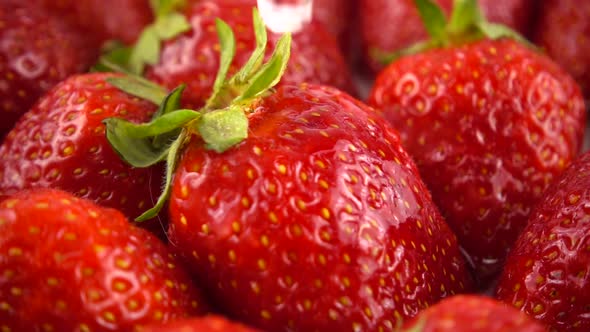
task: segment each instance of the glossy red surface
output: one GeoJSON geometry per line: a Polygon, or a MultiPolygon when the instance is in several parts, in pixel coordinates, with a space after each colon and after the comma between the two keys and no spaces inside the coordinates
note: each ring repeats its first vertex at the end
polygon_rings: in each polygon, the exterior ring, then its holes
{"type": "Polygon", "coordinates": [[[469,289],[470,284],[455,238],[439,214],[413,163],[400,145],[398,135],[371,109],[335,89],[304,85],[284,87],[260,102],[252,111],[248,139],[223,154],[206,151],[196,137],[188,144],[176,173],[170,205],[171,216],[170,241],[188,257],[194,272],[215,301],[231,316],[265,330],[278,331],[296,330],[321,331],[394,329],[401,321],[443,297],[469,289]]]}

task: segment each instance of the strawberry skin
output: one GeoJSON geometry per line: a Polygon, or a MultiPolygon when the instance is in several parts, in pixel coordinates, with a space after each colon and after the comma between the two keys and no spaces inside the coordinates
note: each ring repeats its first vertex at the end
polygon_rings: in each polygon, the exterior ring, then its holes
{"type": "Polygon", "coordinates": [[[590,330],[590,271],[590,193],[590,154],[586,153],[570,166],[545,194],[532,215],[527,226],[519,238],[509,256],[497,290],[497,297],[550,326],[552,331],[579,332],[590,330]]]}
{"type": "Polygon", "coordinates": [[[471,295],[458,295],[443,300],[437,304],[423,311],[409,322],[405,324],[403,331],[436,332],[504,332],[508,331],[531,332],[545,332],[546,330],[541,324],[515,309],[495,300],[483,296],[471,295]]]}
{"type": "Polygon", "coordinates": [[[146,326],[142,328],[139,332],[176,332],[180,331],[185,332],[254,332],[259,331],[238,323],[231,322],[220,316],[211,315],[206,317],[179,320],[166,324],[146,326]]]}
{"type": "Polygon", "coordinates": [[[250,117],[249,138],[221,155],[207,150],[197,140],[189,143],[177,168],[170,200],[171,221],[169,231],[170,240],[190,261],[190,265],[215,302],[230,316],[264,330],[275,331],[354,331],[393,330],[404,319],[444,297],[467,290],[470,284],[455,237],[443,221],[413,163],[400,144],[398,135],[375,111],[335,88],[305,85],[285,86],[255,104],[250,117]]]}
{"type": "Polygon", "coordinates": [[[148,102],[129,95],[106,82],[107,77],[115,77],[116,74],[93,73],[74,76],[61,83],[49,92],[24,116],[7,136],[0,148],[0,196],[10,195],[22,189],[43,187],[61,189],[94,201],[102,205],[119,209],[130,218],[135,218],[147,208],[160,190],[160,168],[141,169],[133,168],[122,161],[110,146],[105,136],[105,127],[102,121],[109,117],[121,117],[134,122],[146,122],[156,110],[156,106],[148,102]]]}
{"type": "MultiPolygon", "coordinates": [[[[219,0],[215,1],[205,0],[188,7],[185,13],[192,25],[192,30],[168,42],[164,43],[159,63],[148,69],[146,77],[170,89],[174,88],[183,83],[188,84],[184,94],[186,102],[193,107],[200,107],[210,95],[219,65],[219,43],[215,26],[215,18],[219,17],[229,24],[234,30],[237,42],[236,56],[233,63],[232,70],[243,66],[246,62],[255,46],[251,15],[252,8],[257,3],[253,0],[219,0]]],[[[331,85],[349,92],[354,92],[350,74],[334,37],[317,23],[312,23],[298,33],[294,33],[289,64],[280,84],[305,82],[331,85]]],[[[269,49],[274,49],[281,35],[268,31],[269,49]]]]}
{"type": "Polygon", "coordinates": [[[383,110],[385,116],[400,132],[404,145],[415,159],[423,178],[446,219],[457,235],[461,244],[474,263],[479,276],[485,280],[497,273],[507,252],[524,226],[533,206],[550,183],[575,157],[581,147],[585,121],[585,108],[581,93],[573,80],[546,57],[508,39],[495,41],[485,40],[453,48],[435,50],[403,58],[393,63],[380,74],[370,95],[369,104],[383,110]]]}
{"type": "Polygon", "coordinates": [[[136,326],[170,321],[175,318],[205,313],[206,305],[188,276],[180,267],[179,262],[159,240],[145,230],[130,225],[122,214],[116,210],[100,207],[89,201],[77,198],[67,193],[51,189],[40,189],[36,191],[24,191],[3,201],[0,205],[0,312],[0,328],[4,331],[133,331],[136,326]]]}
{"type": "Polygon", "coordinates": [[[32,5],[26,1],[14,0],[2,0],[0,4],[0,114],[2,120],[0,124],[0,137],[4,136],[24,113],[32,106],[41,95],[71,74],[82,72],[88,69],[98,54],[98,46],[93,45],[93,41],[75,30],[60,18],[52,15],[40,7],[32,5]]]}
{"type": "MultiPolygon", "coordinates": [[[[418,14],[413,0],[360,0],[360,13],[363,44],[368,63],[373,71],[378,72],[386,66],[378,61],[373,53],[374,50],[389,53],[398,51],[426,38],[427,34],[421,19],[418,14]]],[[[534,0],[480,0],[479,2],[485,15],[490,21],[507,25],[525,34],[529,31],[532,15],[534,0]]],[[[448,15],[453,7],[453,0],[435,0],[448,15]]]]}
{"type": "Polygon", "coordinates": [[[536,43],[543,47],[549,55],[572,75],[579,83],[586,97],[590,97],[590,2],[586,1],[564,0],[546,0],[541,3],[540,16],[537,22],[535,32],[535,39],[536,43]]]}

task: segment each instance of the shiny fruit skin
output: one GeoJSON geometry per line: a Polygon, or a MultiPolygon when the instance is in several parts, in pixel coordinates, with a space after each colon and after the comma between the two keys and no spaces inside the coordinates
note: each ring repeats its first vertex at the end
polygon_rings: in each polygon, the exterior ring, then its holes
{"type": "Polygon", "coordinates": [[[372,109],[335,88],[305,85],[285,86],[254,104],[250,118],[249,138],[222,154],[206,150],[196,138],[188,144],[176,172],[170,204],[171,218],[169,233],[171,243],[182,252],[212,300],[231,317],[267,331],[324,331],[393,330],[405,318],[446,296],[468,290],[470,283],[455,237],[442,219],[410,158],[400,145],[398,134],[372,109]]]}
{"type": "Polygon", "coordinates": [[[65,192],[51,189],[40,189],[31,191],[24,191],[5,200],[0,203],[0,305],[0,325],[4,331],[133,331],[136,326],[169,321],[173,319],[206,312],[206,304],[177,260],[163,243],[146,231],[131,225],[121,213],[113,209],[100,207],[89,201],[77,198],[65,192]]]}
{"type": "Polygon", "coordinates": [[[423,311],[417,316],[405,324],[403,331],[407,332],[411,331],[430,332],[506,332],[510,331],[527,332],[546,332],[546,329],[538,322],[515,309],[503,303],[490,298],[479,295],[457,295],[443,300],[435,305],[423,311]]]}
{"type": "Polygon", "coordinates": [[[34,6],[26,1],[12,0],[1,0],[0,5],[0,116],[0,138],[4,136],[14,125],[17,121],[45,92],[70,75],[86,71],[93,63],[98,56],[99,46],[93,44],[93,40],[75,30],[74,28],[42,8],[34,6]]]}
{"type": "Polygon", "coordinates": [[[576,156],[581,147],[585,123],[585,106],[580,90],[570,77],[546,57],[509,39],[495,41],[484,40],[454,48],[434,50],[425,53],[403,58],[393,63],[379,75],[369,98],[369,104],[382,110],[385,116],[400,133],[404,145],[413,157],[438,206],[474,264],[479,277],[485,282],[499,272],[503,259],[524,226],[534,205],[548,186],[576,156]]]}
{"type": "Polygon", "coordinates": [[[210,315],[199,318],[190,318],[179,320],[166,324],[146,326],[142,328],[140,332],[219,332],[257,332],[258,330],[254,329],[238,323],[232,322],[223,317],[214,315],[210,315]]]}
{"type": "MultiPolygon", "coordinates": [[[[372,53],[373,49],[391,53],[401,50],[427,38],[427,32],[415,6],[413,0],[359,0],[363,45],[368,64],[375,73],[379,71],[386,66],[378,61],[372,53]]],[[[486,17],[492,22],[504,24],[524,34],[528,33],[531,24],[534,0],[480,0],[479,2],[486,17]]],[[[435,0],[448,15],[453,7],[453,0],[435,0]]]]}
{"type": "MultiPolygon", "coordinates": [[[[215,18],[220,17],[233,28],[237,42],[236,54],[231,71],[244,65],[254,49],[255,41],[252,25],[252,7],[257,3],[253,0],[204,0],[187,7],[185,13],[192,25],[192,30],[165,43],[162,50],[160,62],[147,70],[147,77],[171,89],[182,83],[188,84],[184,96],[185,103],[193,107],[201,107],[210,95],[219,65],[219,43],[215,25],[215,18]]],[[[354,91],[350,73],[334,37],[317,23],[311,23],[300,32],[293,35],[293,39],[289,64],[280,84],[297,84],[305,82],[331,85],[349,92],[354,91]]],[[[281,35],[269,32],[268,39],[268,50],[274,49],[281,35]]]]}
{"type": "MultiPolygon", "coordinates": [[[[94,73],[73,76],[58,85],[39,100],[37,104],[28,112],[22,118],[7,136],[0,148],[0,196],[7,196],[27,188],[53,188],[65,190],[83,198],[87,198],[105,206],[119,209],[130,219],[137,217],[151,205],[159,193],[162,180],[161,168],[133,168],[124,162],[111,147],[105,136],[105,125],[101,122],[108,117],[121,117],[134,122],[148,121],[156,110],[156,105],[132,96],[107,83],[106,79],[119,75],[110,73],[94,73]]],[[[162,229],[158,222],[154,222],[154,229],[162,229]]]]}
{"type": "Polygon", "coordinates": [[[586,97],[590,98],[590,2],[586,1],[564,0],[544,0],[541,5],[539,17],[536,24],[534,40],[539,45],[558,63],[570,73],[577,81],[580,85],[586,97]]]}
{"type": "Polygon", "coordinates": [[[530,218],[527,226],[517,241],[507,260],[505,269],[498,285],[497,297],[551,327],[550,331],[579,332],[590,330],[590,291],[590,233],[590,154],[585,153],[569,167],[544,195],[530,218]]]}

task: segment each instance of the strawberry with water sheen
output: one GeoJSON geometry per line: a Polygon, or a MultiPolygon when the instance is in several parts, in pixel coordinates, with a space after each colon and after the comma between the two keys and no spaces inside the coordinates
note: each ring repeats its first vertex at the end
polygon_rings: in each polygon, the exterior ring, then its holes
{"type": "Polygon", "coordinates": [[[3,331],[134,331],[138,326],[165,322],[191,315],[205,314],[207,308],[205,302],[177,260],[163,243],[146,231],[131,225],[121,213],[113,209],[102,208],[89,201],[77,198],[67,193],[51,189],[40,189],[33,191],[25,191],[0,202],[0,303],[0,326],[3,331]]]}
{"type": "Polygon", "coordinates": [[[2,0],[0,6],[0,72],[0,137],[4,136],[24,113],[31,107],[42,94],[70,75],[86,71],[98,55],[98,46],[93,44],[93,40],[79,32],[58,17],[52,15],[47,11],[26,1],[12,0],[2,0]]]}
{"type": "MultiPolygon", "coordinates": [[[[215,18],[221,18],[234,28],[237,41],[236,57],[233,63],[232,71],[242,66],[247,60],[255,46],[251,17],[252,7],[256,5],[256,0],[205,0],[187,6],[185,14],[192,26],[191,30],[163,44],[159,63],[147,69],[146,76],[150,79],[171,89],[183,83],[188,84],[184,96],[186,103],[193,107],[200,107],[210,95],[219,65],[219,44],[215,27],[215,18]]],[[[299,83],[306,82],[331,85],[349,92],[354,92],[351,76],[335,39],[322,25],[312,22],[294,35],[289,66],[280,84],[299,83]]],[[[274,48],[281,35],[269,32],[268,36],[269,42],[274,48]]]]}
{"type": "Polygon", "coordinates": [[[549,326],[551,331],[581,332],[590,330],[590,291],[590,215],[590,153],[586,153],[573,163],[545,194],[530,218],[527,226],[519,238],[509,256],[497,289],[497,297],[549,326]]]}
{"type": "Polygon", "coordinates": [[[195,136],[185,149],[176,171],[170,202],[171,222],[169,232],[170,240],[189,261],[189,265],[214,302],[229,315],[265,330],[277,331],[300,330],[392,330],[405,319],[446,296],[468,290],[470,283],[455,237],[441,217],[410,158],[401,147],[397,133],[380,118],[377,112],[336,89],[303,84],[299,86],[285,86],[251,105],[249,138],[222,154],[206,150],[195,136]]]}
{"type": "Polygon", "coordinates": [[[546,57],[510,39],[485,40],[446,49],[438,49],[403,58],[391,64],[377,79],[369,99],[369,104],[383,110],[385,117],[400,130],[402,141],[416,161],[423,177],[447,221],[459,237],[460,243],[474,263],[480,277],[487,279],[497,273],[507,252],[524,226],[533,206],[548,186],[576,156],[581,147],[585,122],[584,102],[579,89],[571,77],[546,57]]]}
{"type": "Polygon", "coordinates": [[[538,322],[524,314],[513,308],[493,299],[482,296],[474,295],[460,295],[445,299],[433,306],[423,311],[417,316],[405,323],[403,331],[408,332],[503,332],[509,331],[530,332],[545,332],[546,328],[538,322]]]}
{"type": "Polygon", "coordinates": [[[232,322],[221,316],[210,315],[202,318],[181,319],[167,324],[153,325],[143,327],[139,332],[257,332],[258,330],[246,326],[239,323],[232,322]]]}
{"type": "MultiPolygon", "coordinates": [[[[92,73],[73,76],[58,85],[39,100],[37,104],[24,116],[7,136],[0,148],[0,196],[7,196],[27,188],[57,188],[94,201],[102,205],[119,209],[130,218],[135,218],[149,206],[160,191],[161,175],[160,168],[133,168],[122,161],[110,146],[105,136],[105,126],[102,121],[106,118],[116,116],[138,123],[147,121],[156,110],[156,106],[150,102],[130,95],[111,85],[107,80],[121,75],[109,73],[92,73]]],[[[153,223],[153,228],[161,230],[161,225],[153,223]]]]}

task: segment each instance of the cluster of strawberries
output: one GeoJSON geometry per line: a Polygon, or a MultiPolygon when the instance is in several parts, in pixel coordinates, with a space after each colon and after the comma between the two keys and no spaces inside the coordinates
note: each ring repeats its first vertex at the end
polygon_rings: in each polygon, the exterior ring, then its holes
{"type": "Polygon", "coordinates": [[[481,331],[590,331],[590,153],[581,154],[586,126],[586,98],[590,97],[590,1],[565,0],[314,0],[314,18],[302,30],[282,35],[267,30],[253,0],[0,0],[0,331],[131,331],[158,332],[185,331],[481,331]]]}

